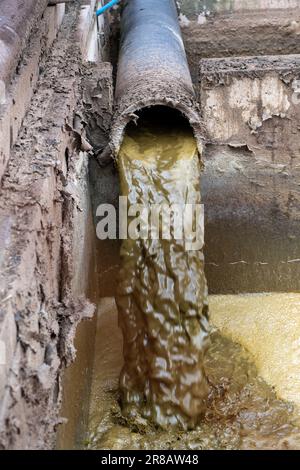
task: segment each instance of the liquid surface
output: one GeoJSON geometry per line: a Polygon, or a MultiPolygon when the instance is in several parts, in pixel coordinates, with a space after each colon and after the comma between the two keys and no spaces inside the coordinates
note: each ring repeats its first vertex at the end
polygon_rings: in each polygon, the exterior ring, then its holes
{"type": "MultiPolygon", "coordinates": [[[[122,334],[118,327],[117,311],[114,298],[102,299],[99,309],[96,345],[92,388],[89,430],[85,446],[89,449],[113,449],[117,450],[140,449],[153,450],[186,449],[300,449],[300,431],[298,425],[299,420],[291,404],[278,398],[273,388],[260,377],[252,356],[240,345],[224,335],[222,329],[212,332],[212,340],[205,359],[205,368],[210,386],[208,405],[201,423],[192,431],[182,431],[172,428],[165,431],[152,426],[148,420],[142,419],[138,422],[123,417],[119,403],[118,378],[123,364],[122,345],[122,334]]],[[[238,314],[241,301],[248,302],[248,295],[231,298],[230,314],[222,296],[214,296],[211,303],[213,328],[215,319],[214,306],[219,301],[224,304],[223,314],[224,318],[238,314]]],[[[274,307],[272,296],[263,294],[259,296],[265,307],[270,309],[274,307]]],[[[276,311],[280,311],[280,303],[290,302],[290,294],[281,294],[281,299],[277,299],[276,311]]],[[[253,314],[252,320],[254,324],[260,314],[252,310],[253,314]]],[[[247,338],[246,330],[240,337],[247,338]]],[[[280,333],[279,340],[284,337],[284,333],[280,333]]],[[[281,362],[285,362],[283,353],[281,362]]],[[[286,359],[288,365],[290,357],[286,359]]],[[[260,315],[265,316],[261,310],[260,315]]],[[[294,321],[296,316],[294,309],[294,321]]]]}
{"type": "Polygon", "coordinates": [[[278,293],[268,294],[210,296],[210,311],[212,322],[229,338],[240,343],[252,354],[260,374],[269,384],[273,386],[280,397],[295,403],[300,411],[300,293],[294,293],[286,294],[278,293]]]}
{"type": "MultiPolygon", "coordinates": [[[[124,239],[121,251],[121,265],[117,301],[119,312],[119,320],[124,340],[124,364],[120,379],[121,400],[123,415],[129,419],[138,422],[146,418],[162,427],[177,426],[184,429],[195,426],[203,414],[208,389],[203,367],[203,358],[208,345],[208,327],[207,289],[204,273],[204,261],[201,249],[190,251],[186,249],[186,239],[174,239],[174,225],[169,239],[155,238],[124,239]]],[[[118,158],[121,194],[128,197],[128,206],[138,204],[152,209],[155,205],[166,206],[201,203],[199,181],[200,170],[196,144],[191,129],[181,122],[177,125],[166,117],[165,121],[157,120],[149,121],[145,118],[139,126],[131,125],[127,129],[118,158]]]]}

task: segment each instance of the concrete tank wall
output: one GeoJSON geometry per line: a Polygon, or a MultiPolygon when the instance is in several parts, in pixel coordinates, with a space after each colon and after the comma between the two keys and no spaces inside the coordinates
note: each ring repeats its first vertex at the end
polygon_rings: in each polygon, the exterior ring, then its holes
{"type": "Polygon", "coordinates": [[[206,130],[206,149],[204,157],[205,168],[202,177],[202,192],[206,215],[206,268],[210,293],[231,293],[265,291],[288,291],[299,290],[299,248],[300,210],[298,184],[298,169],[300,164],[299,129],[299,93],[300,67],[299,58],[300,10],[298,1],[194,1],[182,0],[180,18],[186,50],[206,130]]]}
{"type": "Polygon", "coordinates": [[[279,9],[296,8],[300,6],[298,0],[176,0],[181,9],[181,12],[189,18],[193,18],[200,14],[204,13],[208,14],[216,12],[224,12],[245,11],[271,9],[279,9]]]}

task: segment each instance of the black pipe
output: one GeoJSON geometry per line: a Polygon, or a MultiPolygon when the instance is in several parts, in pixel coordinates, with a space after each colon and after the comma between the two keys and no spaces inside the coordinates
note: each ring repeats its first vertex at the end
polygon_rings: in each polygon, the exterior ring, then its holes
{"type": "Polygon", "coordinates": [[[130,120],[135,118],[135,113],[146,107],[158,105],[163,105],[175,108],[183,113],[189,121],[197,138],[199,150],[201,151],[201,124],[186,56],[178,20],[178,15],[174,0],[127,0],[124,6],[121,19],[121,38],[115,98],[116,110],[112,128],[111,145],[113,152],[117,155],[126,125],[130,120]]]}

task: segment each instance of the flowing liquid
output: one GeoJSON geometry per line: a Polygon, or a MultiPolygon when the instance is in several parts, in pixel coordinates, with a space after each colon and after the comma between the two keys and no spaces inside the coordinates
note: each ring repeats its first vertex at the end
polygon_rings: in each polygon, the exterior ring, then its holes
{"type": "MultiPolygon", "coordinates": [[[[211,299],[212,331],[208,342],[207,297],[202,252],[186,252],[183,243],[175,240],[127,240],[123,242],[120,284],[117,301],[119,314],[114,299],[102,299],[99,309],[88,436],[84,447],[91,449],[200,449],[300,449],[300,432],[297,415],[292,404],[278,398],[275,391],[259,374],[253,359],[260,365],[260,370],[270,383],[275,382],[284,386],[275,376],[289,370],[286,378],[287,390],[293,381],[290,397],[297,395],[295,380],[298,376],[299,364],[296,347],[299,343],[300,327],[300,295],[276,294],[249,296],[216,296],[211,299]],[[118,315],[122,335],[118,327],[118,315]]],[[[141,128],[130,127],[124,141],[119,160],[122,194],[128,196],[131,203],[186,201],[190,197],[199,199],[199,165],[193,138],[188,129],[181,126],[175,130],[165,125],[150,126],[147,122],[141,128]],[[186,189],[192,185],[195,191],[193,197],[186,189]]]]}
{"type": "MultiPolygon", "coordinates": [[[[204,272],[204,259],[202,250],[187,250],[185,239],[174,239],[174,227],[172,227],[170,240],[160,237],[134,240],[130,239],[124,240],[121,250],[121,266],[117,300],[119,315],[119,323],[123,332],[124,344],[124,365],[120,379],[121,401],[124,415],[131,419],[147,418],[153,423],[163,427],[178,426],[184,429],[195,427],[204,412],[208,389],[203,367],[204,355],[208,345],[208,321],[207,290],[204,272]]],[[[122,196],[128,196],[128,206],[137,204],[151,208],[155,205],[200,204],[200,193],[199,180],[200,170],[196,144],[191,129],[181,122],[177,127],[174,122],[148,121],[146,117],[138,127],[133,124],[127,128],[118,159],[122,196]]]]}

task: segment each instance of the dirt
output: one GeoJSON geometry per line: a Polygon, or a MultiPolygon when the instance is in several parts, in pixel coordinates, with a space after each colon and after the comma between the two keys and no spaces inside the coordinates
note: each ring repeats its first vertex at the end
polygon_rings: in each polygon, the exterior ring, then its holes
{"type": "MultiPolygon", "coordinates": [[[[17,141],[12,150],[8,166],[1,183],[0,212],[1,227],[6,229],[1,234],[1,282],[0,319],[1,333],[6,345],[6,365],[1,367],[1,384],[7,384],[1,391],[0,447],[6,449],[53,448],[57,426],[63,421],[59,414],[62,394],[62,378],[64,369],[75,359],[74,339],[78,322],[93,315],[94,308],[85,297],[84,283],[76,289],[76,278],[79,265],[73,262],[74,238],[79,229],[75,222],[81,212],[82,182],[87,179],[87,151],[90,147],[73,120],[76,110],[82,109],[81,83],[82,77],[80,48],[76,34],[78,6],[73,6],[65,18],[61,32],[41,72],[37,87],[17,141]]],[[[80,236],[84,239],[84,227],[80,236]]],[[[84,261],[88,266],[88,258],[84,261]]]]}

